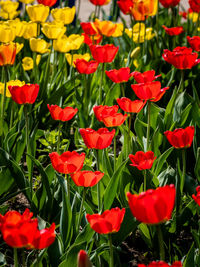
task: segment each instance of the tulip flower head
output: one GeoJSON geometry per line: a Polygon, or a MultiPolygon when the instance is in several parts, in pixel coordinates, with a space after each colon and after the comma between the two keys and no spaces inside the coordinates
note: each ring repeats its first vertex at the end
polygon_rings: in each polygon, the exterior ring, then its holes
{"type": "Polygon", "coordinates": [[[156,158],[155,156],[154,158],[154,153],[151,151],[145,152],[141,151],[137,151],[135,155],[130,154],[129,157],[130,161],[131,159],[132,164],[130,164],[130,165],[135,167],[139,169],[139,170],[143,170],[150,169],[152,166],[156,158]]]}
{"type": "Polygon", "coordinates": [[[76,9],[74,5],[72,8],[68,7],[61,8],[57,8],[52,10],[51,13],[54,19],[55,20],[59,22],[61,22],[65,25],[70,24],[73,22],[75,15],[76,9]]]}
{"type": "Polygon", "coordinates": [[[109,0],[89,0],[91,3],[97,6],[101,6],[106,5],[111,1],[109,0]]]}
{"type": "Polygon", "coordinates": [[[171,36],[175,36],[179,35],[184,32],[184,30],[182,26],[173,27],[169,28],[164,25],[162,25],[162,26],[167,34],[171,36]]]}
{"type": "Polygon", "coordinates": [[[189,4],[191,9],[192,9],[193,12],[199,13],[200,11],[200,4],[199,0],[189,0],[189,4]]]}
{"type": "Polygon", "coordinates": [[[132,101],[128,98],[124,97],[120,98],[118,98],[117,101],[118,104],[123,111],[133,113],[139,113],[142,109],[146,103],[146,101],[140,100],[136,100],[132,101]]]}
{"type": "Polygon", "coordinates": [[[196,193],[197,191],[196,195],[194,194],[193,193],[192,197],[196,203],[200,206],[200,186],[197,186],[196,189],[196,193]]]}
{"type": "MultiPolygon", "coordinates": [[[[6,97],[11,97],[10,91],[9,91],[8,87],[11,86],[22,86],[26,83],[24,81],[16,80],[11,80],[7,82],[6,85],[6,97]]],[[[0,94],[2,94],[3,96],[4,92],[4,83],[1,83],[0,81],[0,94]]]]}
{"type": "Polygon", "coordinates": [[[87,254],[84,250],[80,250],[78,255],[77,262],[77,267],[92,267],[92,265],[87,254]]]}
{"type": "Polygon", "coordinates": [[[98,31],[94,23],[92,22],[82,22],[80,23],[81,27],[85,34],[90,35],[94,35],[98,34],[98,31]]]}
{"type": "Polygon", "coordinates": [[[192,48],[182,47],[177,47],[172,51],[167,50],[169,49],[165,49],[163,54],[162,56],[164,60],[170,64],[172,64],[175,68],[180,69],[190,69],[194,66],[200,63],[200,59],[197,59],[198,55],[197,53],[193,52],[192,53],[192,48]]]}
{"type": "Polygon", "coordinates": [[[46,21],[48,16],[49,16],[49,7],[42,4],[38,4],[40,5],[30,5],[26,6],[26,10],[31,21],[34,22],[44,22],[46,21]]]}
{"type": "Polygon", "coordinates": [[[184,129],[180,128],[176,129],[173,131],[168,131],[164,132],[165,135],[167,139],[172,146],[176,148],[187,148],[191,146],[194,136],[195,129],[194,126],[189,126],[184,129]]]}
{"type": "Polygon", "coordinates": [[[88,148],[101,149],[107,148],[107,147],[111,145],[113,139],[115,134],[115,130],[113,129],[110,133],[109,130],[106,128],[101,128],[96,131],[90,128],[85,128],[87,129],[80,129],[79,131],[83,139],[85,144],[88,148]]]}
{"type": "Polygon", "coordinates": [[[82,74],[90,74],[94,73],[97,69],[99,64],[98,62],[93,60],[91,61],[87,61],[84,59],[77,59],[74,63],[78,72],[82,74]]]}
{"type": "Polygon", "coordinates": [[[104,105],[106,106],[100,105],[98,106],[94,106],[93,109],[95,115],[98,121],[103,121],[103,117],[110,116],[114,115],[118,111],[119,107],[116,105],[110,106],[104,105]]]}
{"type": "Polygon", "coordinates": [[[182,267],[182,263],[179,261],[174,262],[172,265],[169,265],[168,263],[161,261],[154,261],[149,264],[147,265],[142,264],[138,264],[138,267],[182,267]]]}
{"type": "Polygon", "coordinates": [[[96,232],[100,234],[106,234],[118,232],[120,229],[121,224],[123,220],[125,212],[125,208],[124,207],[121,211],[120,208],[117,207],[110,210],[108,210],[104,211],[102,215],[96,214],[91,215],[89,214],[86,215],[86,219],[87,219],[89,223],[91,228],[96,232]]]}
{"type": "Polygon", "coordinates": [[[105,72],[109,79],[111,79],[114,83],[118,83],[127,82],[130,78],[131,76],[132,78],[132,73],[130,73],[130,68],[128,67],[124,67],[126,68],[121,68],[118,70],[114,69],[109,71],[105,71],[105,72]]]}
{"type": "MultiPolygon", "coordinates": [[[[34,62],[32,58],[30,57],[24,57],[22,60],[22,66],[25,71],[27,71],[33,69],[34,65],[34,62]]],[[[39,64],[41,59],[41,55],[37,55],[36,58],[36,65],[37,65],[39,64]]]]}
{"type": "Polygon", "coordinates": [[[133,72],[132,75],[133,76],[137,83],[145,83],[154,81],[156,79],[162,75],[159,75],[155,76],[155,71],[153,70],[148,70],[150,71],[146,71],[142,73],[137,71],[133,72]]]}
{"type": "Polygon", "coordinates": [[[121,11],[126,15],[131,14],[131,9],[133,8],[134,4],[135,3],[131,0],[120,0],[118,1],[117,2],[117,3],[121,11]]]}
{"type": "Polygon", "coordinates": [[[6,44],[1,44],[0,47],[0,66],[11,65],[13,65],[15,61],[16,53],[16,45],[13,43],[10,43],[6,44]]]}
{"type": "Polygon", "coordinates": [[[39,92],[39,85],[37,84],[26,84],[22,86],[9,86],[8,88],[11,94],[13,101],[14,101],[18,104],[32,104],[35,102],[39,92]]]}
{"type": "Polygon", "coordinates": [[[187,36],[187,40],[192,49],[198,52],[200,51],[200,36],[195,36],[191,37],[187,36]]]}
{"type": "Polygon", "coordinates": [[[82,169],[85,157],[85,153],[78,154],[76,151],[71,151],[73,152],[68,151],[66,152],[65,152],[60,155],[56,152],[53,152],[49,154],[52,165],[55,170],[60,173],[67,174],[73,173],[78,171],[82,169]]]}
{"type": "Polygon", "coordinates": [[[91,171],[87,171],[85,170],[83,171],[79,171],[72,174],[71,173],[71,177],[74,182],[77,186],[89,187],[93,187],[94,186],[103,178],[104,174],[99,171],[94,171],[96,172],[91,171]]]}
{"type": "Polygon", "coordinates": [[[57,0],[37,0],[38,3],[43,5],[46,6],[52,7],[55,3],[56,5],[57,0]]]}
{"type": "Polygon", "coordinates": [[[33,213],[26,209],[22,215],[16,211],[8,211],[4,216],[0,215],[0,229],[2,233],[3,238],[8,245],[15,248],[22,248],[24,247],[28,249],[43,249],[50,246],[54,242],[55,238],[55,225],[54,223],[48,228],[41,230],[38,229],[38,219],[32,219],[33,213]]]}
{"type": "Polygon", "coordinates": [[[60,107],[56,105],[51,105],[51,107],[48,103],[47,106],[50,112],[52,117],[54,120],[67,121],[71,120],[76,114],[78,111],[78,110],[76,107],[75,109],[71,107],[66,107],[63,109],[60,107]]]}
{"type": "Polygon", "coordinates": [[[107,127],[114,127],[122,125],[127,118],[128,115],[127,114],[123,115],[122,113],[116,113],[112,115],[103,116],[102,119],[102,121],[105,125],[107,127]]]}
{"type": "Polygon", "coordinates": [[[108,44],[104,45],[90,45],[90,50],[94,59],[98,62],[101,63],[111,63],[114,59],[118,51],[119,47],[116,47],[112,44],[108,44]]]}
{"type": "Polygon", "coordinates": [[[175,187],[172,183],[172,185],[167,185],[163,187],[159,187],[155,190],[151,189],[141,193],[138,195],[132,195],[132,194],[128,192],[127,194],[129,206],[133,215],[137,220],[146,224],[156,224],[164,222],[168,220],[170,220],[172,212],[174,207],[176,191],[175,187]]]}
{"type": "Polygon", "coordinates": [[[50,48],[50,43],[48,43],[43,39],[30,38],[29,42],[30,46],[30,49],[34,52],[43,54],[45,53],[49,53],[50,51],[49,46],[50,48]]]}
{"type": "Polygon", "coordinates": [[[162,7],[168,8],[177,6],[179,4],[180,0],[159,0],[159,2],[164,6],[162,7]]]}
{"type": "Polygon", "coordinates": [[[42,28],[41,29],[44,35],[49,39],[54,39],[52,40],[56,39],[61,38],[64,34],[66,30],[66,27],[63,26],[63,23],[54,21],[52,22],[46,22],[42,24],[42,28]]]}

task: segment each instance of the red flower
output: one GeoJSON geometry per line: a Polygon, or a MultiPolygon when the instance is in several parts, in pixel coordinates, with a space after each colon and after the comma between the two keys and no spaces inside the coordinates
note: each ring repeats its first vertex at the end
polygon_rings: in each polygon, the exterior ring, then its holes
{"type": "Polygon", "coordinates": [[[96,214],[92,214],[94,215],[87,214],[86,217],[89,223],[91,228],[96,232],[100,234],[107,234],[116,232],[120,231],[119,230],[124,217],[125,212],[125,208],[124,207],[121,211],[120,208],[117,207],[110,210],[108,210],[104,211],[102,215],[96,214]]]}
{"type": "Polygon", "coordinates": [[[95,115],[98,121],[103,121],[103,117],[111,115],[109,116],[111,116],[115,114],[115,112],[116,114],[119,108],[117,105],[111,106],[106,106],[108,105],[102,106],[104,105],[100,105],[98,106],[94,106],[93,109],[95,115]]]}
{"type": "Polygon", "coordinates": [[[54,242],[55,238],[55,224],[53,223],[50,228],[46,228],[42,230],[38,230],[38,219],[30,219],[34,214],[27,209],[22,215],[16,211],[8,211],[4,216],[0,215],[0,229],[2,233],[3,238],[8,245],[12,247],[19,248],[24,247],[28,249],[43,249],[49,246],[54,242]]]}
{"type": "Polygon", "coordinates": [[[175,187],[172,183],[171,185],[167,185],[163,187],[159,187],[155,190],[151,189],[141,193],[138,195],[132,195],[129,191],[127,194],[129,206],[133,215],[137,220],[146,224],[157,224],[169,220],[171,217],[175,201],[175,197],[176,193],[175,187]]]}
{"type": "Polygon", "coordinates": [[[124,67],[126,68],[122,68],[118,70],[114,69],[109,71],[105,71],[105,72],[109,79],[111,79],[114,83],[118,83],[127,82],[130,78],[132,75],[130,73],[130,68],[128,67],[124,67]]]}
{"type": "Polygon", "coordinates": [[[115,130],[113,129],[110,133],[107,128],[100,128],[100,129],[96,131],[90,128],[85,128],[87,129],[80,129],[80,133],[85,143],[88,148],[101,149],[107,148],[111,143],[115,134],[115,130]]]}
{"type": "Polygon", "coordinates": [[[99,171],[94,171],[96,172],[91,171],[87,171],[86,170],[82,171],[76,172],[73,174],[71,174],[71,177],[74,182],[77,186],[91,187],[96,185],[102,178],[104,175],[104,173],[102,173],[99,171]]]}
{"type": "Polygon", "coordinates": [[[105,45],[90,45],[90,50],[94,59],[100,63],[109,63],[113,61],[115,57],[117,52],[118,52],[119,47],[116,47],[112,44],[107,44],[105,45]]]}
{"type": "Polygon", "coordinates": [[[192,197],[196,203],[200,206],[200,186],[197,186],[196,189],[197,194],[195,196],[193,193],[192,197]]]}
{"type": "Polygon", "coordinates": [[[165,59],[164,60],[171,64],[178,69],[190,69],[194,66],[200,62],[200,59],[197,59],[198,55],[197,53],[193,52],[192,53],[192,48],[182,47],[177,47],[172,51],[170,51],[167,49],[164,50],[164,54],[161,56],[165,59]]]}
{"type": "Polygon", "coordinates": [[[37,84],[29,84],[31,85],[26,84],[22,86],[9,86],[8,88],[11,94],[13,100],[18,104],[33,104],[35,101],[38,95],[39,89],[39,85],[37,84]]]}
{"type": "Polygon", "coordinates": [[[167,34],[171,36],[174,36],[179,35],[184,32],[184,30],[182,26],[173,27],[169,28],[164,25],[162,25],[162,26],[167,34]]]}
{"type": "Polygon", "coordinates": [[[142,72],[144,73],[138,72],[136,71],[132,73],[132,75],[138,84],[139,83],[145,83],[154,81],[156,79],[162,75],[159,75],[155,76],[155,71],[153,70],[149,70],[151,71],[142,72]]]}
{"type": "Polygon", "coordinates": [[[104,116],[103,115],[102,120],[106,127],[114,127],[122,125],[126,119],[128,115],[127,114],[123,115],[122,113],[116,113],[112,115],[104,116]]]}
{"type": "Polygon", "coordinates": [[[158,261],[156,262],[155,261],[151,262],[149,265],[139,264],[138,263],[138,267],[182,267],[182,263],[179,261],[174,262],[172,265],[170,265],[162,261],[158,261]]]}
{"type": "Polygon", "coordinates": [[[193,12],[199,13],[200,11],[200,4],[199,0],[189,0],[189,4],[191,9],[192,9],[193,12]]]}
{"type": "Polygon", "coordinates": [[[159,0],[159,1],[165,8],[174,7],[178,5],[180,1],[181,0],[159,0]]]}
{"type": "Polygon", "coordinates": [[[76,107],[75,109],[71,107],[66,107],[63,109],[56,105],[51,105],[51,107],[48,103],[47,106],[50,112],[52,117],[54,120],[67,121],[71,120],[75,115],[78,111],[78,110],[76,107]]]}
{"type": "Polygon", "coordinates": [[[78,154],[76,151],[71,151],[73,152],[68,151],[66,152],[65,152],[60,155],[56,152],[53,152],[49,154],[53,168],[58,172],[65,174],[67,174],[75,172],[80,170],[83,166],[84,161],[85,157],[85,153],[78,154]]]}
{"type": "Polygon", "coordinates": [[[44,4],[43,5],[51,7],[55,4],[56,4],[57,0],[38,0],[36,1],[40,4],[44,4]]]}
{"type": "Polygon", "coordinates": [[[120,9],[125,15],[130,14],[131,14],[131,9],[132,9],[134,4],[132,0],[120,0],[118,1],[117,2],[117,3],[120,9]]]}
{"type": "Polygon", "coordinates": [[[130,154],[129,157],[129,158],[132,162],[131,166],[135,166],[136,167],[140,170],[143,170],[150,169],[152,166],[156,157],[154,157],[154,152],[150,151],[146,152],[146,153],[142,151],[137,151],[135,155],[130,154]]]}
{"type": "Polygon", "coordinates": [[[94,24],[95,23],[89,22],[81,22],[80,24],[82,28],[82,30],[83,30],[85,34],[90,35],[94,35],[98,34],[98,32],[94,24]]]}
{"type": "Polygon", "coordinates": [[[156,102],[161,99],[162,96],[164,95],[165,91],[169,89],[169,87],[163,88],[161,90],[161,83],[158,81],[152,81],[154,82],[150,82],[135,84],[131,85],[131,87],[137,96],[138,97],[143,100],[149,100],[153,102],[156,102]]]}
{"type": "Polygon", "coordinates": [[[89,0],[92,4],[100,6],[105,5],[110,1],[108,0],[89,0]]]}
{"type": "Polygon", "coordinates": [[[167,138],[167,139],[172,146],[176,148],[187,148],[191,146],[193,140],[194,134],[195,129],[194,126],[190,126],[184,129],[180,128],[176,129],[173,131],[168,131],[164,132],[164,133],[167,138]]]}
{"type": "Polygon", "coordinates": [[[96,71],[99,64],[98,62],[93,60],[88,62],[89,61],[87,61],[83,59],[77,59],[74,63],[78,72],[82,74],[90,74],[95,72],[96,71]]]}
{"type": "Polygon", "coordinates": [[[100,43],[103,37],[103,36],[99,34],[91,36],[88,35],[84,33],[81,34],[84,36],[84,43],[88,45],[89,46],[94,44],[96,45],[100,43]]]}
{"type": "Polygon", "coordinates": [[[78,261],[77,267],[92,267],[92,265],[87,254],[84,250],[80,250],[78,256],[77,263],[78,261]]]}
{"type": "Polygon", "coordinates": [[[198,53],[200,50],[200,37],[199,36],[195,36],[191,37],[187,36],[187,41],[188,39],[189,44],[193,50],[197,51],[198,53]]]}
{"type": "Polygon", "coordinates": [[[132,101],[128,98],[124,97],[120,98],[118,98],[117,101],[118,104],[123,111],[128,112],[135,113],[139,113],[146,103],[146,101],[140,100],[136,100],[132,101]]]}

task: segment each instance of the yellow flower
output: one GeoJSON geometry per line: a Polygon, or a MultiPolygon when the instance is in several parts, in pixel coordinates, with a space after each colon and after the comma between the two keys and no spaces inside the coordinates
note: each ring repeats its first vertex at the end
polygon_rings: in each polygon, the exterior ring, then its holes
{"type": "Polygon", "coordinates": [[[36,0],[18,0],[21,2],[25,4],[30,4],[34,2],[36,0]]]}
{"type": "Polygon", "coordinates": [[[45,23],[42,24],[42,29],[41,29],[45,36],[50,39],[56,39],[61,38],[64,34],[66,30],[66,27],[64,27],[63,23],[59,23],[54,21],[53,22],[49,22],[45,23]]]}
{"type": "Polygon", "coordinates": [[[192,12],[188,14],[188,18],[191,20],[192,20],[193,23],[196,23],[198,19],[199,14],[195,12],[192,12]]]}
{"type": "Polygon", "coordinates": [[[1,0],[0,5],[4,12],[8,13],[12,13],[16,11],[19,5],[19,4],[20,3],[11,1],[7,0],[9,1],[2,1],[1,0]]]}
{"type": "MultiPolygon", "coordinates": [[[[6,85],[6,97],[11,97],[10,90],[9,92],[8,86],[22,86],[26,83],[24,81],[16,80],[10,80],[12,81],[8,81],[6,85]]],[[[0,94],[2,94],[3,96],[4,92],[4,83],[1,83],[0,81],[0,94]]]]}
{"type": "Polygon", "coordinates": [[[16,36],[15,33],[15,28],[5,24],[6,23],[1,23],[0,26],[0,42],[4,42],[5,43],[10,42],[14,40],[16,36]]]}
{"type": "Polygon", "coordinates": [[[137,59],[135,59],[133,60],[133,64],[137,69],[139,66],[139,64],[137,59]]]}
{"type": "Polygon", "coordinates": [[[66,53],[65,55],[66,59],[70,66],[73,65],[71,66],[75,67],[74,61],[76,61],[78,59],[85,59],[87,61],[91,60],[90,59],[90,54],[88,53],[81,55],[83,54],[73,54],[73,55],[69,53],[66,53]],[[73,59],[73,63],[72,61],[73,59]]]}
{"type": "Polygon", "coordinates": [[[42,39],[30,38],[29,42],[31,50],[34,52],[43,54],[45,53],[49,53],[50,51],[51,50],[47,48],[49,48],[51,44],[47,43],[46,41],[42,39]]]}
{"type": "Polygon", "coordinates": [[[133,26],[133,29],[125,29],[125,33],[131,38],[132,38],[132,30],[133,32],[133,41],[136,43],[142,43],[145,41],[143,40],[148,40],[152,39],[155,35],[155,33],[152,33],[153,28],[146,28],[145,30],[145,25],[142,23],[138,23],[133,26]]]}
{"type": "Polygon", "coordinates": [[[24,33],[23,34],[23,38],[28,39],[32,38],[33,37],[37,37],[37,23],[35,22],[26,22],[24,21],[23,23],[25,27],[24,33]]]}
{"type": "Polygon", "coordinates": [[[49,7],[41,4],[37,5],[30,6],[32,5],[26,6],[26,10],[31,21],[34,22],[45,22],[49,14],[49,7]]]}
{"type": "Polygon", "coordinates": [[[16,44],[16,54],[17,54],[21,51],[24,46],[24,44],[22,43],[13,43],[16,44]]]}
{"type": "Polygon", "coordinates": [[[84,41],[84,36],[77,34],[71,34],[68,38],[68,42],[71,43],[71,50],[78,50],[83,43],[84,41]]]}
{"type": "Polygon", "coordinates": [[[101,34],[110,37],[108,36],[112,36],[112,35],[115,31],[117,27],[117,25],[110,21],[100,21],[99,19],[95,19],[95,20],[94,24],[97,29],[99,32],[101,34]]]}
{"type": "Polygon", "coordinates": [[[22,37],[25,31],[26,27],[26,23],[25,23],[18,18],[14,19],[16,20],[10,20],[6,21],[5,25],[6,24],[7,24],[15,28],[15,33],[17,37],[22,37]]]}
{"type": "MultiPolygon", "coordinates": [[[[24,57],[22,60],[22,65],[24,70],[27,71],[33,69],[34,63],[33,59],[30,57],[24,57]]],[[[38,65],[41,59],[41,55],[37,55],[36,58],[36,64],[38,65]]]]}
{"type": "Polygon", "coordinates": [[[59,52],[62,53],[66,53],[70,51],[72,46],[71,47],[71,43],[68,41],[68,37],[65,35],[62,36],[62,37],[55,40],[53,40],[53,46],[54,50],[59,52]]]}
{"type": "Polygon", "coordinates": [[[138,47],[137,47],[133,50],[131,54],[131,58],[137,58],[139,54],[141,49],[139,45],[138,47]]]}
{"type": "Polygon", "coordinates": [[[118,23],[116,24],[117,26],[113,34],[112,33],[112,37],[118,37],[122,36],[124,27],[123,24],[124,23],[118,23]]]}
{"type": "Polygon", "coordinates": [[[54,20],[62,22],[64,25],[72,23],[73,19],[74,20],[76,9],[74,5],[72,8],[68,7],[52,9],[51,13],[54,19],[54,20]]]}
{"type": "Polygon", "coordinates": [[[0,17],[2,17],[2,18],[7,20],[8,19],[13,19],[19,15],[20,13],[20,11],[16,11],[9,13],[6,12],[1,9],[0,12],[0,17]]]}

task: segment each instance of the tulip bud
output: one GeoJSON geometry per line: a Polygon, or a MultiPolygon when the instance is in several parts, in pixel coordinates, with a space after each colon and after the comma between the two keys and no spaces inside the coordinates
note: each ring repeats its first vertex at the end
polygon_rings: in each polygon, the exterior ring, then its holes
{"type": "Polygon", "coordinates": [[[141,48],[140,47],[136,47],[132,52],[131,54],[131,58],[137,58],[140,52],[141,48]]]}
{"type": "Polygon", "coordinates": [[[80,267],[92,267],[91,261],[90,261],[88,256],[86,252],[84,250],[80,250],[78,255],[77,262],[77,266],[80,267]]]}

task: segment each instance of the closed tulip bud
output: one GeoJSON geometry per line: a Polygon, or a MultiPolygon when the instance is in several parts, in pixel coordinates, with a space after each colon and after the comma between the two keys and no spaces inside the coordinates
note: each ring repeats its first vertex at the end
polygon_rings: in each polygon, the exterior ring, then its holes
{"type": "Polygon", "coordinates": [[[131,54],[131,58],[133,58],[133,59],[138,57],[140,53],[141,48],[140,47],[136,47],[132,52],[131,54]]]}
{"type": "Polygon", "coordinates": [[[45,36],[50,39],[56,39],[61,38],[64,34],[66,30],[66,27],[63,26],[63,23],[58,22],[52,21],[54,22],[43,23],[42,28],[43,29],[41,29],[45,36]]]}
{"type": "MultiPolygon", "coordinates": [[[[33,69],[34,66],[34,62],[32,58],[30,57],[24,57],[22,60],[22,66],[25,71],[27,71],[33,69]]],[[[37,55],[36,58],[36,65],[38,65],[41,59],[41,55],[37,55]]]]}
{"type": "Polygon", "coordinates": [[[0,24],[0,42],[5,43],[6,43],[10,42],[14,40],[16,36],[15,29],[14,27],[4,24],[0,24]]]}
{"type": "Polygon", "coordinates": [[[40,53],[40,54],[49,53],[50,51],[50,49],[48,49],[50,46],[51,45],[44,40],[42,39],[31,38],[29,41],[30,47],[33,52],[40,53]]]}
{"type": "Polygon", "coordinates": [[[32,5],[26,6],[26,10],[31,21],[34,22],[45,22],[49,14],[49,7],[47,6],[45,6],[41,4],[37,5],[32,5]]]}
{"type": "Polygon", "coordinates": [[[76,9],[74,5],[72,8],[68,7],[52,9],[51,13],[54,19],[55,20],[61,22],[65,25],[67,24],[71,24],[73,22],[75,15],[76,9]]]}
{"type": "Polygon", "coordinates": [[[92,265],[87,254],[84,250],[80,250],[78,255],[77,262],[77,267],[92,267],[92,265]]]}

